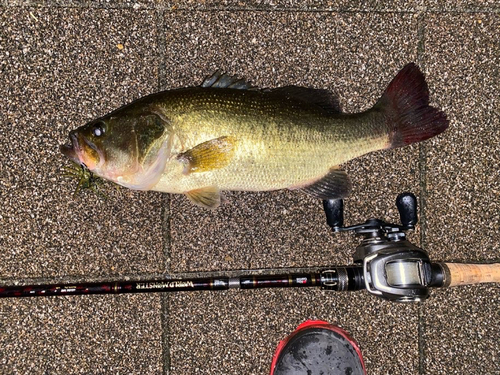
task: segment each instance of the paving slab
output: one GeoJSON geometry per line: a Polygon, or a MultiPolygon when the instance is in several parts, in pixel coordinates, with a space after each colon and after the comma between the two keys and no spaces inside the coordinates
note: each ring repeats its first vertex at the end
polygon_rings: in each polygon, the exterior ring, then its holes
{"type": "Polygon", "coordinates": [[[408,12],[417,10],[423,6],[423,0],[402,1],[398,0],[383,1],[383,2],[373,0],[367,1],[355,1],[339,0],[335,1],[323,0],[307,0],[303,1],[297,0],[253,0],[249,1],[237,0],[208,0],[204,1],[188,0],[177,0],[163,1],[158,2],[173,10],[182,9],[211,10],[243,9],[246,10],[278,10],[301,11],[315,11],[319,10],[338,11],[345,11],[349,12],[354,11],[368,12],[373,11],[377,12],[398,11],[408,12]]]}
{"type": "Polygon", "coordinates": [[[78,181],[64,178],[62,168],[70,164],[59,151],[59,145],[68,142],[68,132],[92,119],[156,89],[158,58],[155,30],[151,31],[151,21],[155,21],[155,13],[149,11],[22,8],[1,9],[0,64],[1,81],[7,83],[0,86],[0,106],[2,110],[0,128],[1,161],[0,166],[0,189],[1,219],[0,247],[3,255],[0,270],[1,279],[73,276],[90,277],[161,272],[165,270],[163,216],[164,196],[153,193],[136,193],[123,189],[117,190],[109,184],[102,188],[108,200],[90,192],[72,196],[78,181]]]}
{"type": "Polygon", "coordinates": [[[314,289],[302,290],[267,289],[269,290],[186,293],[169,296],[169,319],[166,324],[170,343],[170,374],[268,374],[273,354],[279,342],[292,332],[299,324],[308,319],[321,319],[340,326],[348,331],[358,343],[364,356],[368,374],[418,374],[418,305],[396,304],[377,299],[362,292],[341,294],[314,289]]]}
{"type": "Polygon", "coordinates": [[[481,11],[496,12],[500,10],[498,2],[494,0],[462,0],[458,1],[442,0],[413,0],[409,1],[395,0],[378,1],[374,0],[365,1],[331,0],[250,0],[205,0],[201,1],[195,0],[3,0],[4,5],[35,7],[79,7],[106,8],[115,9],[119,8],[148,9],[158,9],[170,11],[185,10],[205,11],[238,10],[268,11],[273,10],[295,12],[325,11],[342,12],[388,12],[419,13],[423,11],[442,12],[474,12],[481,11]]]}
{"type": "Polygon", "coordinates": [[[467,12],[490,11],[494,13],[500,11],[500,7],[498,1],[492,0],[461,0],[457,1],[443,0],[424,0],[423,4],[426,10],[430,11],[441,12],[450,12],[454,13],[458,11],[467,12]]]}
{"type": "MultiPolygon", "coordinates": [[[[442,141],[430,141],[427,145],[427,229],[425,233],[425,245],[432,258],[448,261],[477,262],[500,262],[500,176],[498,172],[500,135],[499,99],[500,79],[499,67],[500,61],[498,41],[499,20],[496,14],[475,14],[445,15],[430,15],[426,21],[425,66],[431,72],[430,83],[437,101],[447,112],[452,122],[442,141]]],[[[436,298],[427,302],[423,310],[425,333],[424,348],[426,373],[432,374],[451,373],[500,373],[500,362],[498,356],[500,349],[500,291],[498,286],[487,285],[463,288],[436,293],[436,298]]]]}
{"type": "Polygon", "coordinates": [[[2,79],[9,84],[3,86],[2,105],[10,113],[17,110],[27,115],[56,114],[68,115],[73,114],[81,116],[82,123],[137,98],[157,90],[158,76],[158,53],[156,23],[156,13],[150,10],[53,8],[8,7],[2,9],[2,79]]]}
{"type": "Polygon", "coordinates": [[[423,374],[465,374],[469,373],[486,374],[500,374],[500,336],[499,332],[500,316],[500,290],[498,286],[485,285],[483,286],[469,286],[452,289],[435,291],[431,300],[427,301],[424,307],[423,336],[424,344],[422,348],[424,355],[423,374]]]}
{"type": "Polygon", "coordinates": [[[15,299],[10,298],[0,300],[0,367],[3,374],[163,374],[161,307],[159,295],[127,296],[82,296],[15,299]]]}
{"type": "MultiPolygon", "coordinates": [[[[72,197],[77,181],[62,178],[62,167],[69,164],[58,151],[59,144],[66,142],[68,131],[133,99],[155,90],[157,86],[158,48],[154,25],[155,13],[120,10],[96,10],[48,8],[0,8],[0,148],[2,152],[0,156],[0,250],[2,254],[0,277],[3,283],[55,282],[61,279],[70,280],[134,276],[165,271],[163,216],[164,199],[158,194],[138,194],[109,186],[103,186],[107,201],[90,192],[72,197]]],[[[3,374],[98,374],[121,373],[161,374],[164,370],[160,296],[93,296],[0,300],[0,361],[3,374]]]]}
{"type": "MultiPolygon", "coordinates": [[[[365,110],[374,104],[396,73],[408,62],[415,60],[417,51],[417,19],[411,14],[361,14],[257,12],[197,12],[195,19],[191,12],[172,12],[165,15],[166,43],[167,86],[196,84],[218,69],[246,78],[261,87],[274,87],[292,85],[330,89],[338,94],[344,111],[353,112],[365,110]]],[[[213,212],[192,206],[183,196],[172,196],[170,210],[171,246],[170,257],[172,272],[185,272],[236,269],[320,266],[349,262],[357,242],[350,236],[332,237],[326,224],[321,202],[295,192],[283,191],[266,193],[227,193],[228,203],[213,212]]],[[[409,190],[419,194],[418,145],[403,149],[374,153],[344,165],[354,184],[352,197],[346,200],[346,222],[352,223],[366,220],[372,216],[399,220],[394,203],[398,193],[409,190]]]]}
{"type": "Polygon", "coordinates": [[[433,72],[430,79],[436,99],[449,115],[451,124],[444,138],[439,141],[430,140],[427,145],[428,153],[428,193],[427,204],[430,209],[427,237],[429,251],[451,260],[471,261],[478,260],[498,260],[500,253],[499,201],[500,193],[500,176],[496,171],[499,161],[498,146],[500,142],[500,120],[498,116],[499,104],[498,94],[500,86],[498,65],[500,61],[497,36],[500,23],[496,15],[479,14],[452,16],[430,16],[426,23],[426,40],[425,63],[428,70],[433,72]]]}
{"type": "Polygon", "coordinates": [[[133,8],[134,10],[151,9],[162,7],[162,1],[158,0],[4,0],[5,4],[12,6],[35,7],[42,7],[46,8],[49,7],[80,8],[103,8],[110,9],[133,8]]]}
{"type": "MultiPolygon", "coordinates": [[[[404,64],[416,60],[418,39],[417,18],[407,14],[362,14],[255,12],[198,12],[195,19],[190,12],[165,13],[167,65],[167,85],[177,82],[188,86],[219,69],[244,77],[261,87],[274,87],[292,84],[333,90],[339,94],[342,107],[347,113],[363,110],[374,104],[392,78],[404,64]]],[[[357,338],[366,355],[369,373],[418,373],[418,310],[416,306],[394,305],[363,294],[329,295],[319,291],[272,291],[181,294],[170,297],[168,329],[170,349],[170,369],[172,374],[198,373],[203,374],[264,374],[268,372],[272,354],[278,342],[306,319],[324,319],[343,326],[357,338]]],[[[319,266],[351,263],[354,250],[359,241],[347,234],[333,236],[326,224],[321,202],[293,192],[283,191],[264,193],[227,193],[228,203],[213,212],[193,207],[183,196],[172,196],[170,208],[171,245],[170,253],[172,272],[189,272],[319,266]]],[[[354,190],[351,198],[346,200],[346,223],[361,222],[372,216],[398,221],[398,215],[394,203],[398,193],[409,190],[419,194],[418,147],[376,153],[344,165],[353,180],[354,190]]],[[[418,233],[411,238],[418,243],[418,233]]]]}

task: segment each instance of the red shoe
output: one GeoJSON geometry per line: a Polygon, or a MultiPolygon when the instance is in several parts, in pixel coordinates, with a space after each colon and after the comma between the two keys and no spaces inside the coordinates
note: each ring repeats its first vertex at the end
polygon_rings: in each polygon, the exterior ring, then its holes
{"type": "Polygon", "coordinates": [[[274,355],[270,375],[366,375],[365,367],[360,350],[356,342],[351,338],[347,332],[340,328],[323,321],[306,321],[297,327],[296,331],[280,342],[274,355]]]}

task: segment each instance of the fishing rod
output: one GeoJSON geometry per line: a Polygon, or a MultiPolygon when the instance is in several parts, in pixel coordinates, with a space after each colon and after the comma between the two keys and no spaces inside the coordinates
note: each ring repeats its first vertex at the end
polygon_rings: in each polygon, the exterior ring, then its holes
{"type": "Polygon", "coordinates": [[[369,219],[363,223],[343,227],[343,203],[341,199],[323,201],[327,222],[334,232],[352,231],[363,240],[354,253],[354,264],[347,266],[334,266],[317,272],[274,275],[251,275],[236,277],[225,277],[151,280],[147,281],[122,281],[15,286],[0,286],[0,297],[27,297],[44,296],[168,292],[215,290],[271,288],[280,287],[320,287],[326,290],[339,291],[353,291],[366,289],[369,293],[387,300],[402,302],[416,302],[425,300],[429,295],[430,287],[444,287],[493,282],[500,282],[500,263],[488,264],[472,264],[431,262],[427,252],[406,240],[406,231],[414,229],[418,221],[416,197],[410,193],[401,193],[395,201],[400,215],[401,224],[391,224],[378,219],[369,219]]]}

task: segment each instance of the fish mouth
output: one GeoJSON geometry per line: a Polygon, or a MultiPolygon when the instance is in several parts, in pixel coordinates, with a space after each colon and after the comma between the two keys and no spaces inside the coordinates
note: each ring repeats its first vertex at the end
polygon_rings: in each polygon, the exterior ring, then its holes
{"type": "Polygon", "coordinates": [[[84,166],[93,172],[97,168],[101,168],[105,160],[103,152],[92,142],[89,140],[82,134],[76,130],[74,130],[69,133],[71,144],[61,145],[59,150],[67,157],[75,163],[84,166]]]}
{"type": "Polygon", "coordinates": [[[60,149],[61,153],[67,157],[72,161],[77,164],[82,164],[78,156],[78,152],[80,149],[78,146],[78,140],[76,135],[73,131],[71,132],[70,132],[69,136],[71,143],[69,144],[60,145],[60,149]]]}

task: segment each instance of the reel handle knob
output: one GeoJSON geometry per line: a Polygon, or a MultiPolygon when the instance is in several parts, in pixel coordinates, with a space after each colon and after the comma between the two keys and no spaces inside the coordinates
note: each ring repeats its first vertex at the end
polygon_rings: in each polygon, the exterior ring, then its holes
{"type": "Polygon", "coordinates": [[[417,199],[413,193],[405,192],[398,195],[396,201],[396,205],[400,215],[401,222],[403,226],[412,227],[416,225],[418,221],[417,210],[417,199]]]}
{"type": "Polygon", "coordinates": [[[339,228],[343,227],[344,218],[343,215],[343,199],[331,199],[329,200],[323,200],[323,204],[324,210],[326,215],[327,223],[334,231],[339,231],[335,228],[339,228]]]}

